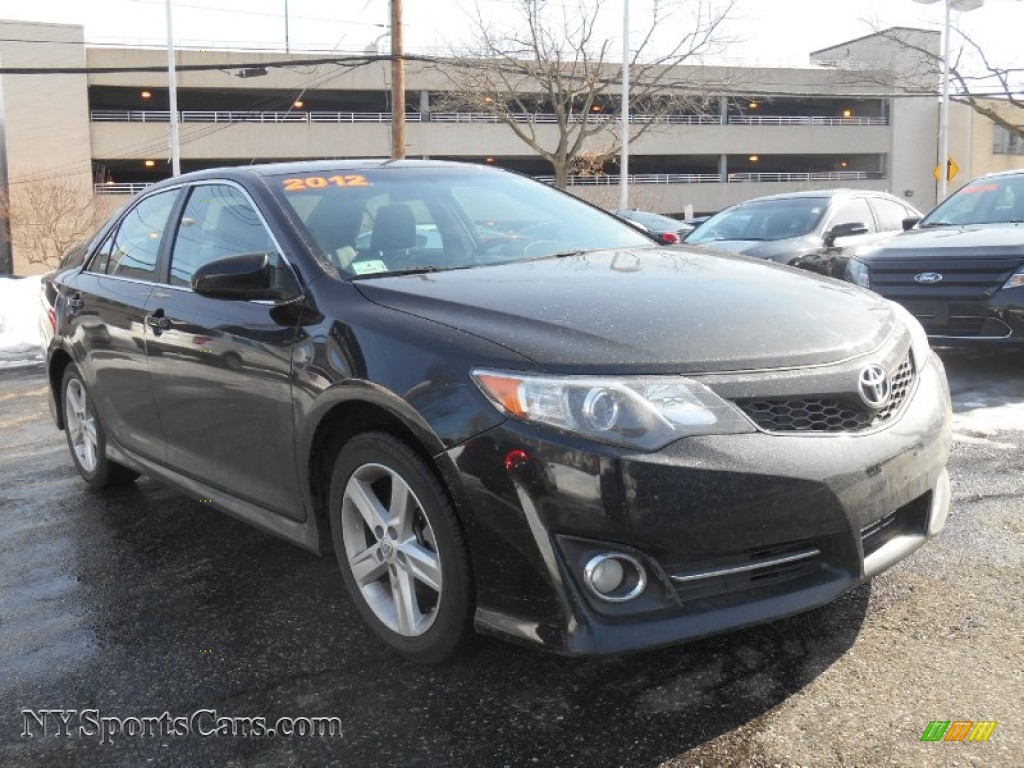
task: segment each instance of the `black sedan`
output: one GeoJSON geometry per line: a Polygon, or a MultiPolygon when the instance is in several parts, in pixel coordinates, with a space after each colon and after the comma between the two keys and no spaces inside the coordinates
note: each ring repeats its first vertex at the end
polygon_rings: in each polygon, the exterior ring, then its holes
{"type": "Polygon", "coordinates": [[[365,620],[390,647],[414,660],[439,661],[455,653],[472,629],[569,654],[613,653],[664,645],[820,606],[900,560],[942,529],[949,509],[950,406],[943,369],[913,317],[867,290],[744,258],[658,246],[624,222],[541,183],[496,169],[428,161],[335,161],[207,170],[157,183],[111,220],[90,243],[84,265],[54,274],[56,330],[47,355],[53,413],[81,476],[96,489],[145,474],[315,552],[335,552],[348,591],[365,620]]]}
{"type": "Polygon", "coordinates": [[[694,227],[687,223],[662,214],[632,209],[621,209],[613,212],[617,216],[637,226],[660,242],[670,244],[681,242],[684,237],[693,231],[694,227]]]}

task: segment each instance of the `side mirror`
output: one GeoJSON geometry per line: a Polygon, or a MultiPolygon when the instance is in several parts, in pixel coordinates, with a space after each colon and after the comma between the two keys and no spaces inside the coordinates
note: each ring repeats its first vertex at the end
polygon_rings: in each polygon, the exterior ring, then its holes
{"type": "Polygon", "coordinates": [[[912,229],[921,221],[921,217],[907,217],[902,220],[902,227],[903,231],[908,231],[912,229]]]}
{"type": "Polygon", "coordinates": [[[274,300],[290,298],[299,292],[291,273],[286,269],[277,269],[271,265],[271,253],[247,253],[223,257],[202,265],[194,272],[191,281],[192,290],[198,294],[214,298],[246,300],[274,300]]]}
{"type": "Polygon", "coordinates": [[[837,239],[844,237],[867,234],[869,230],[865,224],[861,222],[848,222],[833,226],[824,236],[824,242],[827,247],[833,247],[837,239]]]}

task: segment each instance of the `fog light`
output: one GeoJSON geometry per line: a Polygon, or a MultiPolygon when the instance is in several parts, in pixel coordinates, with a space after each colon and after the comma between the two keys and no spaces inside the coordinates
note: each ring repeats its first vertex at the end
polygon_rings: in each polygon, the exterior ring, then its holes
{"type": "Polygon", "coordinates": [[[646,585],[646,572],[640,562],[632,556],[620,553],[602,553],[591,558],[585,566],[583,575],[585,584],[596,597],[609,602],[624,602],[638,597],[643,591],[646,585]]]}

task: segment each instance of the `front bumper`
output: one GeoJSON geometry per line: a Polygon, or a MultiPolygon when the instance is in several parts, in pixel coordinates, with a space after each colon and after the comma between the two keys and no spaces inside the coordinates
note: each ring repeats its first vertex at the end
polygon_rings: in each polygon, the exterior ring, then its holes
{"type": "Polygon", "coordinates": [[[897,299],[920,321],[932,343],[936,345],[970,345],[975,346],[1024,344],[1024,287],[998,291],[992,298],[985,301],[913,301],[897,299]]]}
{"type": "Polygon", "coordinates": [[[687,438],[651,454],[629,453],[509,421],[448,452],[459,472],[461,504],[477,580],[476,628],[572,654],[616,653],[660,646],[779,618],[820,606],[899,561],[943,529],[950,506],[949,480],[945,469],[950,445],[950,408],[944,370],[932,354],[920,371],[917,388],[903,412],[883,429],[865,434],[751,434],[687,438]],[[603,601],[583,584],[583,568],[597,553],[618,552],[634,557],[646,569],[647,585],[640,597],[620,604],[603,601]]]}

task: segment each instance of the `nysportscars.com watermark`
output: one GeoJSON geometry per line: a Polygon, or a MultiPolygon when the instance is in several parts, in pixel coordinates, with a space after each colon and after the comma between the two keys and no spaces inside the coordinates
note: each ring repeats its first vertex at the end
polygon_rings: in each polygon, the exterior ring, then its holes
{"type": "Polygon", "coordinates": [[[194,735],[202,737],[284,738],[337,737],[342,735],[341,718],[329,716],[297,717],[282,717],[272,720],[262,716],[226,716],[212,709],[198,709],[189,715],[174,716],[167,712],[152,716],[105,716],[97,709],[22,709],[22,738],[29,739],[47,736],[69,738],[98,739],[101,744],[110,743],[119,738],[179,738],[194,735]]]}

